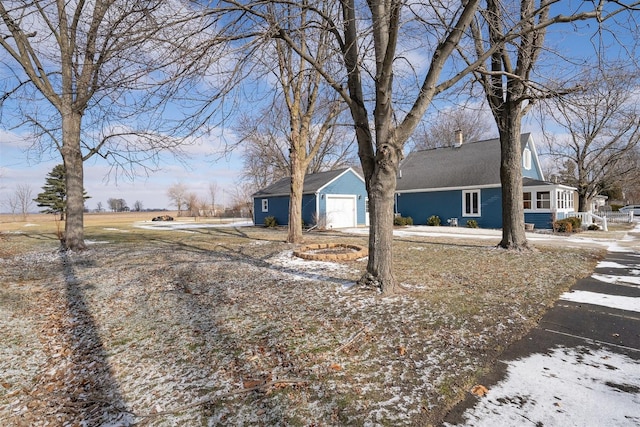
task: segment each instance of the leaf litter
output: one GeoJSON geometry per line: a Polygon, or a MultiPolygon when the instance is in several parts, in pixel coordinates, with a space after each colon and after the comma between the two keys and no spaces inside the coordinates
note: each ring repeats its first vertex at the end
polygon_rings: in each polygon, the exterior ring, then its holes
{"type": "MultiPolygon", "coordinates": [[[[284,233],[253,230],[239,236],[213,232],[155,240],[122,241],[94,245],[83,253],[61,253],[50,247],[2,251],[0,266],[3,285],[0,303],[0,368],[4,374],[0,389],[0,424],[21,426],[80,425],[120,426],[125,425],[425,425],[438,423],[453,404],[460,400],[503,349],[530,329],[554,300],[578,278],[590,274],[602,251],[546,249],[520,254],[465,243],[446,245],[417,237],[396,242],[394,267],[406,293],[389,298],[353,285],[366,268],[366,260],[343,262],[306,261],[292,256],[292,246],[283,243],[284,233]]],[[[307,238],[315,240],[359,238],[318,234],[307,238]]],[[[9,248],[24,235],[8,235],[3,243],[9,248]]],[[[95,241],[109,241],[104,233],[95,241]]]]}

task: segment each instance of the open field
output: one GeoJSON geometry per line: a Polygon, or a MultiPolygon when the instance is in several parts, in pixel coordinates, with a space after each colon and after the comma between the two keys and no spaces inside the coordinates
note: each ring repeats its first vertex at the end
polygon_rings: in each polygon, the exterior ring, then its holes
{"type": "MultiPolygon", "coordinates": [[[[156,216],[165,215],[169,215],[180,221],[189,222],[218,223],[228,221],[226,218],[188,217],[178,217],[176,211],[151,211],[147,212],[129,212],[113,213],[109,212],[101,213],[84,213],[85,227],[107,226],[112,227],[122,225],[128,227],[135,221],[149,221],[156,216]]],[[[28,214],[25,221],[20,215],[4,214],[0,214],[0,231],[12,231],[23,229],[26,225],[33,224],[44,227],[47,231],[52,228],[55,229],[59,225],[64,227],[64,221],[60,221],[58,216],[50,214],[28,214]]]]}
{"type": "MultiPolygon", "coordinates": [[[[306,261],[292,256],[294,246],[284,243],[286,232],[255,227],[217,227],[176,230],[135,228],[134,221],[149,220],[156,214],[146,212],[111,215],[87,215],[85,236],[91,249],[81,253],[59,253],[55,221],[48,215],[41,222],[30,216],[27,223],[0,221],[0,371],[4,372],[0,387],[0,424],[5,425],[195,425],[409,425],[436,425],[451,406],[465,395],[505,348],[534,325],[544,312],[577,278],[589,275],[603,254],[603,249],[538,245],[532,252],[516,253],[496,249],[493,240],[456,239],[403,236],[395,239],[394,262],[396,277],[409,291],[389,299],[352,285],[365,269],[366,260],[335,262],[306,261]]],[[[305,233],[306,243],[334,242],[366,245],[366,236],[329,232],[305,233]]]]}

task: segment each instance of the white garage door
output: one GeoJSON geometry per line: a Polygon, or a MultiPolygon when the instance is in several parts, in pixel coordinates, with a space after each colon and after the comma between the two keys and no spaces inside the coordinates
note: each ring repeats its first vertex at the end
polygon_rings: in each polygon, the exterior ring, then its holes
{"type": "Polygon", "coordinates": [[[327,195],[326,202],[326,208],[327,228],[342,228],[355,227],[357,223],[356,220],[356,196],[344,195],[327,195]]]}

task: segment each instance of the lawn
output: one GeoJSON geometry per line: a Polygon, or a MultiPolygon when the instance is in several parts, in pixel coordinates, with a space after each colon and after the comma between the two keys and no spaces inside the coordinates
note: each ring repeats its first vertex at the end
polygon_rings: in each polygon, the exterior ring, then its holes
{"type": "MultiPolygon", "coordinates": [[[[0,424],[5,425],[203,425],[383,425],[437,425],[449,408],[464,396],[509,344],[526,333],[558,297],[579,278],[589,275],[604,252],[599,249],[539,245],[531,252],[513,252],[496,249],[493,241],[404,236],[394,240],[394,271],[407,292],[390,298],[353,285],[366,269],[366,260],[334,262],[308,261],[292,256],[295,246],[285,243],[286,230],[257,227],[195,228],[180,230],[150,230],[134,226],[135,221],[155,216],[139,217],[87,216],[86,238],[90,249],[81,253],[60,253],[52,217],[27,223],[0,223],[0,369],[4,374],[0,384],[0,424]]],[[[305,232],[305,243],[334,243],[366,245],[366,237],[335,232],[305,232]]]]}

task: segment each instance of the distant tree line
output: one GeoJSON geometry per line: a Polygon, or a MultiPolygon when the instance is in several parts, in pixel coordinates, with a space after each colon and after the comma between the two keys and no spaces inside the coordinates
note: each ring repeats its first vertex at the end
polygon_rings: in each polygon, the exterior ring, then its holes
{"type": "Polygon", "coordinates": [[[167,195],[171,204],[176,207],[178,216],[205,217],[219,217],[236,216],[247,217],[252,215],[251,207],[252,207],[250,186],[246,185],[240,185],[235,188],[232,193],[227,193],[232,197],[228,207],[218,203],[218,196],[219,188],[217,183],[213,182],[209,184],[207,197],[200,196],[195,192],[188,189],[186,185],[182,183],[176,183],[167,188],[167,195]]]}

